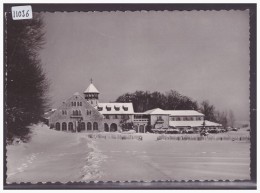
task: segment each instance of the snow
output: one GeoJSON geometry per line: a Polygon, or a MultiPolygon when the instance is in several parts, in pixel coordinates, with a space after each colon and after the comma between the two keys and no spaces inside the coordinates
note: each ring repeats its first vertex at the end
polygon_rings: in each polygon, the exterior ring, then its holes
{"type": "Polygon", "coordinates": [[[101,167],[104,174],[101,179],[105,181],[128,181],[177,180],[241,180],[250,179],[250,166],[249,143],[227,141],[223,142],[215,141],[158,141],[154,140],[156,135],[150,135],[147,140],[148,135],[144,134],[144,140],[140,141],[126,140],[122,141],[112,140],[98,140],[97,144],[102,153],[107,157],[105,162],[102,162],[101,167]]]}
{"type": "Polygon", "coordinates": [[[132,103],[98,103],[98,107],[101,108],[99,111],[101,114],[120,114],[118,115],[125,114],[134,114],[134,111],[132,103]],[[108,111],[107,107],[111,108],[108,111]],[[115,109],[118,108],[118,110],[115,109]]]}
{"type": "Polygon", "coordinates": [[[18,182],[30,182],[34,183],[39,182],[63,182],[65,183],[71,181],[86,181],[94,179],[98,179],[101,175],[99,168],[99,165],[105,157],[99,153],[98,149],[94,145],[94,141],[86,137],[86,135],[82,135],[75,133],[69,133],[51,130],[46,126],[37,125],[33,127],[33,134],[30,142],[14,145],[7,146],[7,183],[18,182]]]}
{"type": "Polygon", "coordinates": [[[199,111],[191,110],[165,110],[166,112],[170,114],[170,116],[204,116],[204,114],[197,112],[199,111]]]}
{"type": "Polygon", "coordinates": [[[156,109],[152,109],[144,112],[144,114],[159,115],[167,115],[171,114],[159,108],[154,108],[156,109]]]}
{"type": "Polygon", "coordinates": [[[84,92],[85,93],[99,93],[99,91],[97,89],[93,84],[92,82],[84,92]]]}
{"type": "MultiPolygon", "coordinates": [[[[51,130],[45,125],[32,126],[33,134],[31,140],[27,143],[23,143],[7,146],[7,183],[19,182],[60,182],[64,183],[68,182],[93,181],[129,181],[133,180],[137,181],[168,180],[233,180],[237,179],[244,180],[250,178],[250,142],[226,141],[195,141],[157,140],[158,135],[145,133],[141,134],[120,134],[123,135],[143,136],[143,140],[130,139],[126,140],[109,138],[89,138],[89,133],[68,133],[59,131],[51,130]]],[[[246,131],[241,131],[241,134],[246,134],[246,131]]],[[[238,135],[239,131],[234,134],[238,135]]]]}

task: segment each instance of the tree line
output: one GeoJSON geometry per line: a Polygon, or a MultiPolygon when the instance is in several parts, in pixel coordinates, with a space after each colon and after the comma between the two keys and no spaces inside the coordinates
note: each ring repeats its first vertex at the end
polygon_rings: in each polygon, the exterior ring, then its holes
{"type": "Polygon", "coordinates": [[[205,115],[205,120],[221,123],[225,127],[229,126],[234,127],[235,119],[233,111],[231,109],[229,112],[223,111],[223,112],[216,110],[214,105],[210,104],[208,100],[205,100],[200,103],[194,100],[189,97],[185,96],[174,90],[170,90],[169,92],[163,93],[157,91],[153,92],[147,91],[136,91],[132,93],[126,93],[118,97],[115,102],[132,102],[135,112],[143,112],[152,109],[156,108],[160,108],[164,110],[195,110],[200,112],[205,115]]]}
{"type": "Polygon", "coordinates": [[[10,12],[5,15],[6,23],[5,27],[6,31],[5,36],[6,37],[5,48],[5,114],[6,112],[5,121],[5,131],[7,142],[12,142],[14,138],[19,138],[24,141],[28,141],[30,130],[29,126],[42,120],[43,115],[48,106],[48,96],[47,98],[48,83],[39,58],[38,54],[44,43],[44,35],[43,26],[44,28],[42,17],[38,14],[33,14],[33,19],[27,20],[13,20],[10,12]]]}

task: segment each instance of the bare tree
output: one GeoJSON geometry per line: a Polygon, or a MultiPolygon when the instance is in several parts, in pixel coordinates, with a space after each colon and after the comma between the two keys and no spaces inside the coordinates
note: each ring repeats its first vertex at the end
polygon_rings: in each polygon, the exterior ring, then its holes
{"type": "Polygon", "coordinates": [[[228,124],[228,121],[227,112],[224,111],[220,113],[220,112],[217,111],[215,114],[216,120],[218,123],[223,124],[221,125],[225,128],[227,128],[228,124]]]}
{"type": "Polygon", "coordinates": [[[215,108],[212,104],[211,106],[208,101],[203,101],[201,104],[200,110],[202,114],[203,113],[205,116],[205,120],[214,121],[216,121],[215,112],[215,108]]]}

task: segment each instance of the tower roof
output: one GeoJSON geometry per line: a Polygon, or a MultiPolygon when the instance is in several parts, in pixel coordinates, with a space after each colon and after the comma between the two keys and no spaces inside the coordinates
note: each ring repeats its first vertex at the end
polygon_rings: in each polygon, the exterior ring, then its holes
{"type": "Polygon", "coordinates": [[[85,93],[99,93],[99,91],[97,89],[93,84],[92,82],[84,92],[85,93]]]}

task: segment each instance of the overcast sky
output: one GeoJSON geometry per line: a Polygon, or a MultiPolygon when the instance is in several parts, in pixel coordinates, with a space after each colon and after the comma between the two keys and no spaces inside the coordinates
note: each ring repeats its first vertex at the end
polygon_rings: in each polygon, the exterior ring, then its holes
{"type": "Polygon", "coordinates": [[[57,108],[60,103],[68,98],[76,92],[82,93],[88,86],[92,77],[94,84],[100,92],[100,102],[107,102],[113,101],[121,94],[138,90],[144,90],[165,92],[173,89],[200,102],[206,100],[215,105],[217,109],[223,111],[233,109],[237,120],[249,120],[249,11],[178,11],[170,12],[128,12],[50,13],[44,13],[46,36],[46,43],[40,55],[51,84],[50,93],[53,104],[53,108],[57,108]]]}

